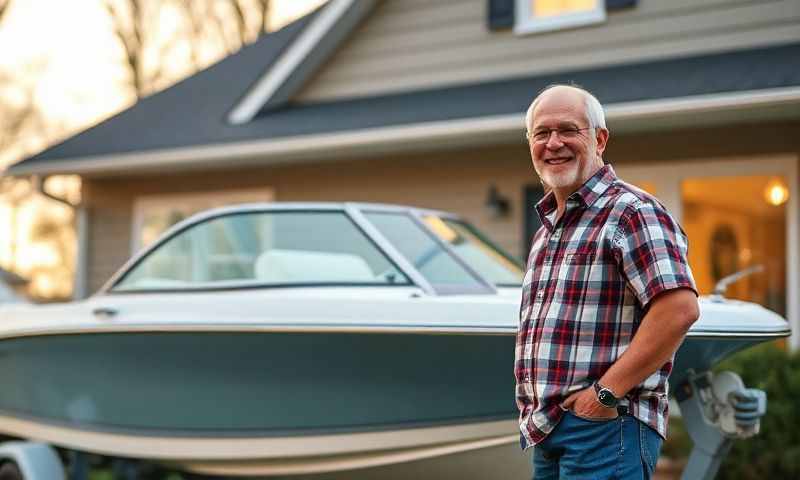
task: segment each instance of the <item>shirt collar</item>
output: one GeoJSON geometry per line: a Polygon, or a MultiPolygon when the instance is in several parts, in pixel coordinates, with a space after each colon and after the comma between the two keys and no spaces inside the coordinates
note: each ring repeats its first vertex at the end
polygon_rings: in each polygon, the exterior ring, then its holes
{"type": "MultiPolygon", "coordinates": [[[[606,191],[617,179],[614,169],[611,165],[604,165],[577,190],[568,197],[568,200],[573,199],[581,202],[584,207],[589,207],[603,195],[606,191]]],[[[557,203],[554,195],[551,191],[546,194],[544,198],[537,203],[535,207],[541,221],[548,229],[552,229],[552,224],[547,218],[557,207],[557,203]]]]}

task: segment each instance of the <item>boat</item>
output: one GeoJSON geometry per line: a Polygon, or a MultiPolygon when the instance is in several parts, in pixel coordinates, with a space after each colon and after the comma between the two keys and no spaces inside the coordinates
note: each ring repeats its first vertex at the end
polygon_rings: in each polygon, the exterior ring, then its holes
{"type": "MultiPolygon", "coordinates": [[[[11,388],[0,389],[0,434],[69,451],[130,459],[208,475],[310,478],[367,478],[529,476],[530,456],[520,453],[512,367],[523,266],[463,219],[442,211],[393,205],[354,203],[272,203],[240,205],[204,212],[179,223],[127,262],[96,294],[84,300],[58,305],[7,305],[0,307],[0,383],[11,388]]],[[[701,300],[701,315],[681,347],[673,374],[680,382],[689,374],[705,371],[736,350],[790,334],[786,320],[758,305],[715,298],[701,300]]]]}

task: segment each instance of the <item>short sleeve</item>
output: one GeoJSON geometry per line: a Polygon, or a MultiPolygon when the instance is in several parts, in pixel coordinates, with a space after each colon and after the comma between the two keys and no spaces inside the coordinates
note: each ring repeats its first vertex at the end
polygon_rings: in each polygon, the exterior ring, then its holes
{"type": "Polygon", "coordinates": [[[688,261],[688,243],[685,233],[664,207],[648,202],[639,201],[626,207],[618,225],[613,240],[615,255],[619,268],[630,288],[634,293],[644,309],[654,297],[666,291],[679,288],[688,288],[698,294],[688,261]]]}

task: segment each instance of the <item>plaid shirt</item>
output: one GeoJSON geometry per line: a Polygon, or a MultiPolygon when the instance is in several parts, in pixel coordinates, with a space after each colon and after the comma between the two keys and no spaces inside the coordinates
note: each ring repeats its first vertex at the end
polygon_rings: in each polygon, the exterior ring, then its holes
{"type": "MultiPolygon", "coordinates": [[[[526,448],[542,441],[558,423],[563,413],[559,405],[566,397],[598,380],[629,346],[652,299],[664,291],[684,287],[697,291],[687,260],[687,240],[683,231],[658,200],[639,189],[618,179],[612,167],[606,165],[568,198],[562,218],[556,223],[556,200],[550,193],[535,207],[543,224],[534,236],[523,283],[520,316],[515,353],[516,398],[520,413],[521,444],[526,448]]],[[[665,438],[668,412],[667,379],[672,367],[671,359],[621,400],[632,415],[649,425],[665,438]]]]}

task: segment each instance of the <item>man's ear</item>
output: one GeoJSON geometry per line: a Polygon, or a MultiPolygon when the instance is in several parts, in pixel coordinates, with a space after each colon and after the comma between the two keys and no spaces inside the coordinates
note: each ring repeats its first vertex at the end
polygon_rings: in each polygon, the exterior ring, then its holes
{"type": "Polygon", "coordinates": [[[596,153],[598,157],[602,157],[608,141],[609,137],[609,130],[602,128],[596,128],[596,140],[597,142],[596,153]]]}

